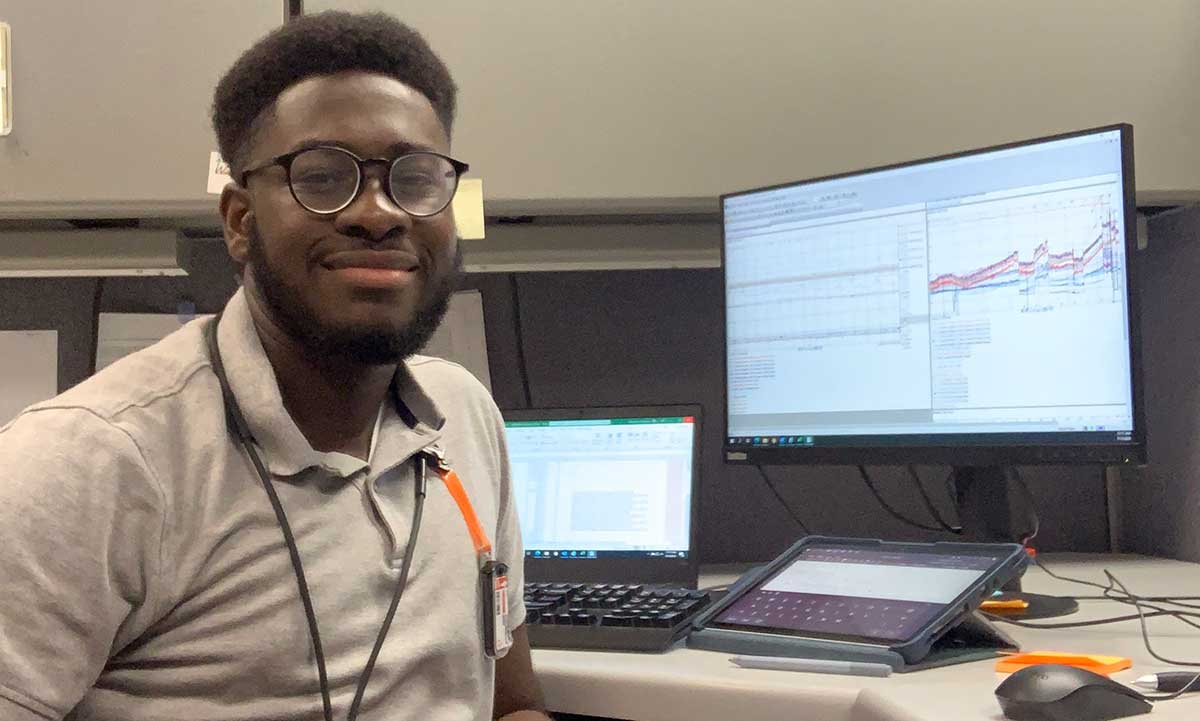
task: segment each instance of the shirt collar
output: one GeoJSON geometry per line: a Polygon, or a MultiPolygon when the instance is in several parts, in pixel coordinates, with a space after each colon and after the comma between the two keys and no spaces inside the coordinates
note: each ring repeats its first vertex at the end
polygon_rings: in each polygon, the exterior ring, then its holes
{"type": "MultiPolygon", "coordinates": [[[[250,311],[244,288],[240,288],[225,307],[216,333],[230,388],[271,473],[277,476],[293,476],[309,468],[320,467],[339,476],[345,477],[368,467],[367,462],[344,453],[318,451],[313,448],[284,407],[275,373],[265,353],[250,311]]],[[[436,442],[445,419],[434,403],[419,385],[404,362],[397,367],[392,386],[396,401],[391,408],[421,441],[413,450],[436,442]]],[[[372,447],[378,443],[378,435],[387,423],[382,420],[376,424],[372,447]]]]}

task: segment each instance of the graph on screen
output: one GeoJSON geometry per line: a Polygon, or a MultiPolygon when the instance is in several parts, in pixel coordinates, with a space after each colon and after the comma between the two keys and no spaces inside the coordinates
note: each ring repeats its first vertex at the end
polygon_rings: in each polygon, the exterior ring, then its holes
{"type": "Polygon", "coordinates": [[[906,444],[902,436],[985,436],[989,434],[1106,432],[1105,439],[1124,440],[1133,420],[1127,204],[1130,199],[1119,131],[1101,131],[736,193],[723,197],[727,405],[730,435],[735,445],[812,443],[811,439],[884,437],[906,444]]]}
{"type": "MultiPolygon", "coordinates": [[[[728,326],[738,330],[730,335],[729,402],[736,411],[771,398],[780,405],[825,403],[824,394],[807,393],[805,399],[795,399],[772,383],[781,376],[821,374],[821,368],[805,364],[838,354],[852,364],[867,351],[882,362],[907,363],[912,353],[923,353],[926,337],[926,224],[922,208],[898,207],[791,223],[770,234],[752,234],[732,242],[754,246],[727,254],[728,326]],[[820,349],[821,359],[810,352],[820,349]]],[[[862,406],[879,393],[904,394],[908,389],[884,388],[853,382],[826,386],[826,393],[836,396],[843,407],[862,406]]]]}
{"type": "Polygon", "coordinates": [[[1124,272],[1120,231],[1114,208],[1116,188],[1098,192],[1061,191],[977,204],[957,211],[930,215],[930,295],[932,317],[944,318],[1009,310],[1024,312],[1050,312],[1066,306],[1122,303],[1124,272]]]}

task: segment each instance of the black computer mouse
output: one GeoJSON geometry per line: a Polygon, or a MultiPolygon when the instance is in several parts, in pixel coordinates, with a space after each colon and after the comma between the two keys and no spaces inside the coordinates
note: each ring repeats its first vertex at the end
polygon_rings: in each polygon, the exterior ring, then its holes
{"type": "Polygon", "coordinates": [[[1023,668],[1013,673],[996,688],[995,693],[1005,716],[1015,721],[1103,721],[1148,713],[1153,706],[1142,694],[1107,677],[1078,667],[1055,664],[1040,664],[1023,668]]]}

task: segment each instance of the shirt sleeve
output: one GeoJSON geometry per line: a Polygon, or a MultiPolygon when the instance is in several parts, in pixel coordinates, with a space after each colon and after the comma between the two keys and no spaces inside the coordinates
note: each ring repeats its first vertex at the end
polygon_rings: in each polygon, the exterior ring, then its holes
{"type": "Polygon", "coordinates": [[[105,667],[118,637],[130,633],[130,625],[145,625],[155,600],[150,593],[159,572],[165,506],[161,487],[134,440],[126,432],[84,409],[51,407],[27,412],[0,431],[0,598],[0,719],[62,719],[84,696],[105,667]]]}

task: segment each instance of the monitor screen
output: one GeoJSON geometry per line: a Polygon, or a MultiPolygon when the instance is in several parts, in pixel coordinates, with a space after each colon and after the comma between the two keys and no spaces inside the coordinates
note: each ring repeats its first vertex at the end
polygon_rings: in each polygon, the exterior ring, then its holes
{"type": "Polygon", "coordinates": [[[537,411],[525,411],[521,420],[506,419],[506,436],[512,471],[513,486],[527,559],[596,559],[630,557],[686,559],[690,550],[695,466],[696,420],[693,416],[528,419],[537,411]]]}
{"type": "Polygon", "coordinates": [[[872,459],[914,462],[985,459],[990,451],[1003,462],[1127,459],[1139,453],[1142,430],[1137,395],[1137,335],[1129,264],[1135,247],[1131,127],[1113,127],[723,196],[727,410],[726,456],[731,460],[814,462],[866,462],[872,459]]]}

